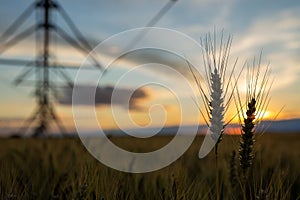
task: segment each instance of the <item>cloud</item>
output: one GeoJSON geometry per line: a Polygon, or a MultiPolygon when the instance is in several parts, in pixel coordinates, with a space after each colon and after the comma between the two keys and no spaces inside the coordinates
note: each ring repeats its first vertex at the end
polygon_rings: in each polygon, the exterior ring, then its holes
{"type": "Polygon", "coordinates": [[[267,46],[273,50],[279,50],[286,49],[292,43],[299,41],[300,37],[299,33],[300,31],[300,21],[298,17],[294,17],[298,15],[294,9],[290,9],[268,17],[257,19],[255,19],[253,23],[249,28],[242,32],[236,37],[239,41],[233,44],[233,52],[240,52],[246,50],[253,50],[258,48],[267,47],[267,46]],[[275,45],[279,46],[281,48],[274,48],[275,45]]]}
{"type": "MultiPolygon", "coordinates": [[[[131,111],[144,111],[145,109],[142,104],[148,99],[149,99],[150,95],[148,90],[144,88],[140,88],[136,90],[132,90],[131,88],[115,88],[112,86],[105,86],[101,87],[96,87],[95,100],[94,102],[96,106],[105,106],[113,104],[120,106],[125,109],[129,109],[131,111]]],[[[86,99],[94,92],[94,87],[87,85],[80,85],[76,86],[77,94],[79,94],[76,102],[80,107],[80,105],[87,106],[92,106],[90,99],[86,99]]],[[[68,87],[66,86],[61,89],[57,98],[58,103],[65,105],[72,105],[72,94],[73,88],[68,87]]]]}
{"type": "Polygon", "coordinates": [[[124,65],[124,64],[128,66],[127,67],[131,68],[135,66],[152,63],[154,64],[149,65],[149,70],[155,72],[157,77],[158,74],[163,75],[163,77],[172,75],[178,77],[177,73],[179,73],[190,80],[192,78],[192,74],[191,74],[186,60],[178,55],[174,54],[174,53],[159,49],[155,49],[147,48],[146,49],[142,49],[130,52],[121,57],[112,64],[112,66],[120,62],[124,65]],[[169,69],[165,67],[160,66],[164,65],[173,69],[175,69],[174,73],[169,69]],[[159,72],[159,74],[156,73],[159,72]]]}
{"type": "Polygon", "coordinates": [[[272,69],[272,72],[276,77],[273,89],[282,89],[294,84],[298,77],[300,60],[297,58],[300,51],[300,19],[294,16],[300,15],[293,9],[286,9],[274,15],[263,18],[255,19],[254,20],[251,26],[244,31],[237,35],[232,47],[232,54],[240,56],[241,60],[248,59],[252,60],[253,56],[258,56],[260,50],[263,50],[262,64],[265,65],[269,62],[272,69]]]}

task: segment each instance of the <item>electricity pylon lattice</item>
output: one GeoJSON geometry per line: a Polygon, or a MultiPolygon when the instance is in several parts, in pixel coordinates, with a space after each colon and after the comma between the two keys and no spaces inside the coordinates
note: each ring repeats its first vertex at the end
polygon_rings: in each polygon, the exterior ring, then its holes
{"type": "MultiPolygon", "coordinates": [[[[93,48],[81,33],[67,13],[55,0],[38,0],[31,4],[9,27],[2,35],[0,38],[0,55],[10,48],[17,44],[25,38],[34,33],[39,36],[35,39],[37,44],[42,46],[41,52],[38,52],[34,60],[0,59],[0,64],[21,66],[22,65],[25,67],[23,72],[15,78],[14,83],[18,85],[24,82],[25,78],[34,70],[35,78],[35,88],[34,95],[36,102],[36,108],[32,115],[25,122],[19,131],[24,134],[25,134],[34,123],[33,136],[45,136],[49,132],[51,123],[54,122],[60,130],[62,134],[67,133],[61,121],[56,114],[52,97],[55,97],[57,93],[56,89],[57,85],[51,81],[50,72],[52,69],[55,73],[55,74],[65,80],[68,86],[73,87],[73,82],[63,70],[64,68],[76,69],[75,64],[69,65],[56,62],[52,59],[56,56],[51,53],[51,44],[53,44],[51,37],[52,32],[58,35],[64,40],[76,49],[80,51],[83,55],[87,56],[93,48]],[[59,13],[68,26],[74,36],[72,37],[51,19],[54,11],[59,13]],[[36,23],[18,34],[15,33],[18,29],[30,16],[36,10],[36,23]]],[[[150,27],[155,25],[170,8],[174,5],[177,0],[169,0],[159,11],[146,25],[145,27],[150,27]]],[[[92,65],[98,69],[104,70],[94,55],[90,54],[89,57],[92,61],[92,65]]],[[[141,40],[146,32],[142,32],[127,45],[131,47],[141,40]]]]}
{"type": "MultiPolygon", "coordinates": [[[[73,85],[72,81],[62,69],[68,66],[54,62],[53,59],[54,55],[51,54],[51,46],[52,42],[51,37],[52,32],[57,34],[69,44],[80,51],[86,56],[92,49],[92,48],[63,8],[54,0],[38,0],[29,6],[12,24],[3,34],[0,39],[4,41],[0,48],[0,55],[8,49],[33,33],[40,34],[36,39],[36,44],[42,45],[41,52],[37,53],[36,57],[34,61],[15,60],[5,59],[0,59],[0,63],[7,64],[18,65],[23,64],[25,67],[24,72],[19,75],[13,82],[17,85],[21,84],[34,68],[35,76],[35,89],[34,94],[37,106],[32,115],[25,122],[19,131],[25,134],[34,123],[33,136],[44,136],[49,132],[51,123],[55,123],[63,135],[66,131],[63,124],[56,114],[52,98],[57,94],[55,83],[51,82],[50,70],[55,70],[55,73],[66,81],[66,82],[71,88],[73,85]],[[76,38],[74,38],[56,24],[52,19],[52,15],[54,11],[58,12],[62,17],[76,38]],[[14,34],[20,26],[36,10],[36,24],[30,27],[18,34],[14,34]],[[13,35],[16,35],[11,39],[7,39],[13,35]]],[[[93,63],[97,68],[102,69],[102,67],[93,55],[92,58],[93,63]]]]}

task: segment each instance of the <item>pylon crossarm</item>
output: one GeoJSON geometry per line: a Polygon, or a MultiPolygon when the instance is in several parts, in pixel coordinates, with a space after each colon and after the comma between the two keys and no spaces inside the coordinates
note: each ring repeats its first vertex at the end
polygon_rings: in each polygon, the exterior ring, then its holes
{"type": "Polygon", "coordinates": [[[60,77],[68,83],[66,84],[70,87],[73,87],[73,80],[66,74],[68,73],[66,73],[60,69],[55,69],[51,71],[60,77]]]}
{"type": "Polygon", "coordinates": [[[74,39],[67,34],[64,30],[57,26],[56,27],[55,29],[54,29],[58,35],[72,46],[76,49],[77,49],[81,52],[82,52],[84,56],[90,55],[89,56],[93,61],[96,67],[100,69],[104,69],[102,67],[97,60],[92,54],[89,55],[90,50],[84,47],[74,39]]]}
{"type": "Polygon", "coordinates": [[[0,55],[4,53],[6,51],[13,46],[17,44],[25,38],[29,36],[30,35],[35,32],[36,28],[36,26],[34,25],[30,27],[24,31],[20,33],[10,40],[3,45],[1,45],[0,51],[0,55]]]}
{"type": "Polygon", "coordinates": [[[35,2],[28,6],[23,12],[7,29],[2,35],[0,38],[1,38],[1,41],[4,41],[9,37],[15,32],[16,32],[19,27],[27,20],[33,11],[35,7],[35,2]]]}
{"type": "Polygon", "coordinates": [[[90,52],[93,49],[89,43],[77,27],[73,22],[72,20],[67,13],[64,9],[63,9],[64,8],[59,6],[58,9],[59,13],[65,21],[77,39],[78,40],[85,46],[85,48],[89,50],[90,52]]]}
{"type": "MultiPolygon", "coordinates": [[[[23,68],[22,74],[21,72],[14,80],[14,84],[17,85],[21,84],[30,73],[33,69],[32,67],[28,68],[23,68]]],[[[26,67],[27,66],[33,66],[31,65],[35,64],[35,62],[30,62],[32,63],[27,63],[26,67]]]]}

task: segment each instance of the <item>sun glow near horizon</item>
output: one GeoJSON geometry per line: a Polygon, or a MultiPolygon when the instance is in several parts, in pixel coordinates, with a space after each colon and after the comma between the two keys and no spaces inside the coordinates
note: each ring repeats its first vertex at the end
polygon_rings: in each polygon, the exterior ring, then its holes
{"type": "MultiPolygon", "coordinates": [[[[291,0],[284,1],[279,4],[275,3],[270,7],[269,3],[255,0],[247,3],[235,1],[230,4],[217,2],[201,3],[193,1],[181,1],[176,4],[175,10],[170,10],[159,22],[157,26],[181,32],[197,41],[216,26],[217,32],[223,28],[225,33],[233,34],[234,38],[232,43],[230,59],[239,58],[238,68],[242,66],[244,61],[250,60],[262,50],[262,67],[270,64],[275,80],[270,93],[272,97],[268,109],[258,110],[256,116],[265,120],[282,120],[296,118],[300,118],[299,99],[300,76],[299,69],[300,61],[299,57],[300,49],[300,31],[299,3],[291,0]],[[286,106],[281,112],[282,105],[286,106]]],[[[128,9],[124,9],[124,4],[119,4],[113,1],[108,1],[99,7],[77,1],[65,1],[64,6],[84,36],[94,45],[115,34],[131,28],[142,27],[157,11],[163,3],[151,1],[141,3],[133,2],[126,2],[128,9]],[[78,9],[82,13],[89,13],[89,15],[78,15],[78,9]]],[[[145,98],[137,104],[146,108],[129,112],[123,107],[117,109],[119,117],[132,117],[123,122],[122,126],[129,128],[135,123],[137,127],[164,126],[193,125],[195,117],[200,125],[206,124],[196,105],[192,103],[185,108],[190,114],[189,118],[182,119],[179,105],[171,94],[158,88],[149,90],[150,98],[145,98]],[[154,104],[161,105],[156,107],[151,108],[154,104]]],[[[12,129],[29,117],[36,107],[34,103],[32,88],[12,87],[13,79],[22,73],[23,68],[1,65],[0,83],[0,122],[3,128],[11,124],[12,129]]],[[[80,64],[85,57],[59,38],[53,34],[50,52],[55,60],[73,64],[80,64]]],[[[0,58],[34,59],[36,51],[33,37],[19,43],[2,54],[0,58]]],[[[25,9],[29,2],[19,1],[9,1],[6,7],[0,7],[0,13],[2,17],[0,35],[4,33],[6,28],[18,17],[18,13],[25,9]]],[[[168,79],[179,88],[181,83],[178,79],[171,80],[171,75],[156,67],[156,71],[152,66],[137,73],[126,83],[128,87],[143,79],[168,79]]],[[[114,84],[116,80],[137,64],[125,59],[119,59],[100,84],[105,86],[114,84]]],[[[98,123],[105,129],[117,129],[118,125],[113,117],[109,104],[96,106],[98,123]]],[[[54,101],[58,115],[66,126],[74,130],[74,120],[72,114],[71,104],[63,105],[54,101]]],[[[231,123],[239,123],[236,107],[233,100],[225,119],[225,124],[232,119],[231,123]]],[[[107,46],[106,53],[96,57],[105,64],[112,54],[113,55],[119,51],[118,46],[107,46]]],[[[169,59],[167,63],[185,65],[170,59],[170,55],[161,53],[153,54],[140,62],[148,61],[152,58],[169,59]]],[[[245,74],[243,72],[239,82],[239,89],[243,99],[247,91],[245,74]]],[[[85,114],[86,107],[82,107],[81,119],[85,121],[87,130],[91,130],[91,125],[85,114]]],[[[87,82],[97,78],[93,70],[86,73],[87,82]]],[[[76,71],[65,70],[72,80],[76,77],[76,71]]],[[[64,24],[60,23],[59,18],[52,18],[54,22],[66,28],[64,24]]],[[[175,46],[184,47],[185,43],[171,42],[175,46]]],[[[180,93],[187,98],[192,98],[185,90],[180,93]]],[[[34,18],[27,20],[28,24],[36,22],[34,18]]],[[[57,78],[52,80],[59,85],[61,80],[57,78]]],[[[136,54],[137,57],[143,59],[145,54],[136,54]]],[[[30,73],[30,81],[34,80],[34,75],[30,73]]],[[[200,60],[202,55],[194,55],[200,60]]],[[[197,91],[196,87],[192,84],[193,89],[197,91]]],[[[199,60],[200,69],[202,64],[199,60]]],[[[28,26],[24,24],[24,29],[28,26]]],[[[20,26],[20,31],[24,30],[20,26]]],[[[201,96],[196,101],[201,100],[201,96]]],[[[199,107],[203,109],[201,103],[199,107]]]]}

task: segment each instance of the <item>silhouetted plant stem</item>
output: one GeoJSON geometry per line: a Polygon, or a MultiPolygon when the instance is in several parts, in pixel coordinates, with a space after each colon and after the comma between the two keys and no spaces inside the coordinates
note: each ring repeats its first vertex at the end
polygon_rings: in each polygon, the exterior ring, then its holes
{"type": "Polygon", "coordinates": [[[223,132],[226,125],[224,117],[229,108],[237,82],[232,83],[237,62],[237,58],[235,61],[230,71],[227,70],[232,38],[230,35],[224,42],[224,38],[223,31],[220,40],[219,45],[217,45],[216,32],[212,35],[208,33],[204,39],[200,41],[203,48],[203,61],[205,72],[204,83],[198,78],[199,74],[194,73],[190,64],[188,61],[189,68],[198,87],[201,100],[203,103],[203,110],[201,110],[199,105],[196,106],[199,108],[200,113],[208,127],[207,133],[205,138],[209,138],[207,144],[213,144],[209,146],[201,146],[199,153],[199,158],[203,158],[205,156],[214,148],[215,154],[215,169],[216,199],[219,200],[220,196],[219,179],[218,146],[222,139],[223,132]],[[230,89],[232,85],[234,89],[230,89]]]}
{"type": "Polygon", "coordinates": [[[216,184],[216,200],[219,200],[220,199],[219,194],[219,173],[218,158],[218,142],[215,146],[215,178],[216,182],[215,180],[216,184]]]}
{"type": "Polygon", "coordinates": [[[232,192],[233,192],[236,186],[237,182],[237,169],[236,156],[236,152],[237,151],[233,150],[231,155],[230,164],[230,180],[232,192]]]}

